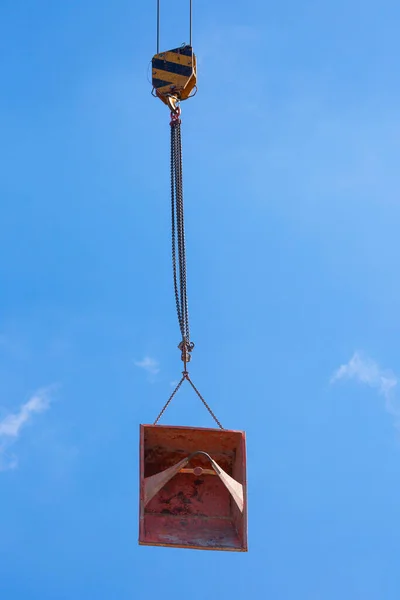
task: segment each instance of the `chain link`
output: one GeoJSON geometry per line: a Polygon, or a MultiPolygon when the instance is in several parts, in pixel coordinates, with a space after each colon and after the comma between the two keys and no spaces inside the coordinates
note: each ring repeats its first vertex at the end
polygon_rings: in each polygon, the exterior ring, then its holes
{"type": "Polygon", "coordinates": [[[181,130],[180,109],[178,111],[171,113],[171,209],[172,235],[172,256],[174,289],[177,314],[182,340],[179,346],[182,353],[182,359],[186,368],[186,364],[190,359],[190,353],[193,349],[194,345],[190,340],[190,333],[188,303],[187,288],[186,253],[184,221],[183,180],[182,155],[182,145],[181,130]],[[179,273],[179,284],[178,281],[178,271],[179,273]]]}
{"type": "Polygon", "coordinates": [[[184,338],[189,344],[190,340],[190,334],[188,310],[186,270],[186,247],[185,240],[184,217],[183,177],[182,155],[181,128],[179,122],[176,128],[176,152],[177,182],[178,184],[177,189],[178,223],[180,238],[178,243],[179,251],[180,265],[182,314],[184,329],[184,338]]]}
{"type": "Polygon", "coordinates": [[[182,340],[179,345],[181,352],[181,357],[184,363],[184,371],[181,379],[164,406],[154,422],[156,425],[180,388],[184,380],[188,381],[220,429],[224,428],[190,378],[185,366],[190,360],[190,353],[195,346],[190,340],[190,335],[187,288],[186,253],[184,223],[183,178],[180,108],[178,107],[171,115],[171,142],[170,149],[171,155],[170,159],[171,179],[171,216],[173,281],[177,314],[182,340]]]}
{"type": "Polygon", "coordinates": [[[200,393],[190,378],[188,374],[186,378],[187,379],[198,396],[212,417],[219,427],[220,429],[224,429],[222,425],[208,404],[200,393]]]}
{"type": "Polygon", "coordinates": [[[216,416],[191,379],[188,372],[184,371],[181,379],[162,409],[153,424],[156,425],[166,410],[176,394],[180,388],[185,378],[190,384],[212,417],[219,427],[220,429],[224,429],[222,425],[216,416]]]}
{"type": "Polygon", "coordinates": [[[154,425],[156,425],[169,405],[170,403],[181,386],[185,378],[185,374],[184,374],[181,379],[180,381],[174,390],[166,403],[160,412],[153,424],[154,425]]]}
{"type": "Polygon", "coordinates": [[[171,121],[171,195],[171,217],[172,239],[172,254],[173,276],[175,298],[176,304],[176,308],[180,330],[183,338],[184,333],[183,332],[182,319],[179,294],[177,278],[176,249],[176,216],[175,201],[176,203],[175,194],[175,122],[171,121]]]}

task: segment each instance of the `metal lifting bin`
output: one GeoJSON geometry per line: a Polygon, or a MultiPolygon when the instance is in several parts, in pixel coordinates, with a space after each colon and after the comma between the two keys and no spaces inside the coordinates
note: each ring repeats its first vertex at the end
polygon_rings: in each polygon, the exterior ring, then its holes
{"type": "Polygon", "coordinates": [[[140,425],[140,511],[139,544],[145,545],[214,550],[247,551],[247,512],[245,434],[240,431],[187,427],[152,425],[140,425]]]}

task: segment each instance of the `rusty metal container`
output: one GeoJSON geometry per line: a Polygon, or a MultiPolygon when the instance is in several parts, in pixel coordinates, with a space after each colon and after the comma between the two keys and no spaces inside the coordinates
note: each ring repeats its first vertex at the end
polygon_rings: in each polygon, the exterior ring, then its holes
{"type": "Polygon", "coordinates": [[[186,427],[153,425],[140,425],[140,511],[139,544],[144,545],[214,550],[247,551],[247,508],[245,434],[239,431],[186,427]]]}

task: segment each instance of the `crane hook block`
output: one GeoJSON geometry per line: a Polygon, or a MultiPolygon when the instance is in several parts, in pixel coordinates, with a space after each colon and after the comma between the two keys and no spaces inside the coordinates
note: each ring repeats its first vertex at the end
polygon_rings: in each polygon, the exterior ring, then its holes
{"type": "Polygon", "coordinates": [[[196,86],[197,79],[196,66],[196,58],[193,49],[189,44],[175,49],[156,54],[152,60],[152,83],[155,93],[167,106],[171,107],[171,98],[178,102],[189,98],[196,86]]]}

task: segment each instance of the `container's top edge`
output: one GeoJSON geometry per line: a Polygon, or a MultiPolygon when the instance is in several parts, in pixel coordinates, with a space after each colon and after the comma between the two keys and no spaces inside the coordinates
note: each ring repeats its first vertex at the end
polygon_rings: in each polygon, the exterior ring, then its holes
{"type": "Polygon", "coordinates": [[[140,428],[157,429],[166,429],[189,430],[196,430],[225,433],[232,433],[245,435],[245,431],[243,430],[222,429],[218,428],[211,428],[201,427],[187,426],[165,425],[144,424],[140,424],[140,428]]]}

